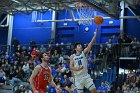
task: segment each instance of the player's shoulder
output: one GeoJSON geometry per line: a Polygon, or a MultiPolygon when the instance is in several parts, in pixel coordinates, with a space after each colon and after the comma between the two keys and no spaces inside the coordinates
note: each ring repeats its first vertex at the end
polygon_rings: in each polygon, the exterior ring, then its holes
{"type": "Polygon", "coordinates": [[[42,66],[38,65],[34,68],[37,69],[41,69],[41,67],[42,66]]]}
{"type": "Polygon", "coordinates": [[[70,57],[70,59],[73,59],[75,55],[76,54],[72,54],[70,57]]]}
{"type": "Polygon", "coordinates": [[[48,67],[51,72],[51,67],[49,65],[48,67]]]}

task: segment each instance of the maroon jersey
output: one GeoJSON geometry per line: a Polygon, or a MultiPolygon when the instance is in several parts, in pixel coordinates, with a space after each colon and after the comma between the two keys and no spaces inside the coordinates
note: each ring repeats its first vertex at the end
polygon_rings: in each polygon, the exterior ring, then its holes
{"type": "Polygon", "coordinates": [[[34,85],[35,85],[36,90],[38,90],[39,91],[39,93],[46,93],[46,86],[48,85],[51,79],[51,69],[48,67],[48,68],[45,68],[42,65],[39,66],[41,67],[41,70],[38,75],[34,78],[34,85]],[[41,92],[42,91],[42,92],[41,92]],[[44,91],[44,92],[43,92],[44,91]]]}

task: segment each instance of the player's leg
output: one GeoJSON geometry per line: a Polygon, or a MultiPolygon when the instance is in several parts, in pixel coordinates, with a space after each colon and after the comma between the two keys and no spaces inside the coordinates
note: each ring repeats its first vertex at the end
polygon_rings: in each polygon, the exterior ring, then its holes
{"type": "Polygon", "coordinates": [[[85,81],[84,84],[86,88],[90,90],[91,93],[97,93],[96,90],[95,84],[93,83],[93,79],[91,79],[90,75],[88,75],[85,77],[85,81]]]}
{"type": "Polygon", "coordinates": [[[84,88],[83,84],[82,79],[77,77],[78,78],[74,78],[74,83],[75,89],[74,93],[83,93],[83,88],[84,88]]]}

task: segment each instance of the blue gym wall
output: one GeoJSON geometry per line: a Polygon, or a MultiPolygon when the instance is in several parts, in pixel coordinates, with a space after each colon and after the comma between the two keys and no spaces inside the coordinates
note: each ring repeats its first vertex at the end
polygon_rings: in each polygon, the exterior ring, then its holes
{"type": "MultiPolygon", "coordinates": [[[[79,23],[73,22],[58,22],[57,25],[56,36],[64,34],[71,35],[71,37],[68,37],[66,40],[66,37],[59,37],[57,40],[57,42],[69,42],[69,40],[71,40],[70,42],[78,42],[76,41],[80,42],[85,43],[91,42],[90,41],[92,38],[94,34],[93,34],[95,30],[96,26],[93,22],[93,25],[91,26],[86,26],[77,24],[79,23]],[[86,27],[89,27],[89,31],[87,33],[85,30],[86,27]],[[66,23],[67,23],[67,25],[63,25],[66,23]]],[[[111,19],[109,20],[104,20],[104,22],[99,28],[99,33],[97,38],[96,43],[103,43],[107,42],[109,38],[113,35],[117,35],[116,36],[115,40],[113,40],[115,44],[117,41],[117,36],[119,35],[120,31],[120,22],[119,20],[115,20],[111,19]],[[108,22],[112,21],[112,23],[111,24],[108,22]]],[[[65,10],[67,11],[62,11],[57,14],[57,19],[61,20],[64,19],[69,19],[71,18],[69,12],[69,11],[65,10]]],[[[101,13],[97,12],[97,15],[100,15],[105,17],[107,16],[101,13]]],[[[75,15],[75,18],[78,18],[78,15],[74,12],[76,11],[73,11],[75,15]]]]}
{"type": "Polygon", "coordinates": [[[0,45],[7,45],[7,40],[8,32],[8,28],[6,27],[0,27],[0,45]]]}
{"type": "MultiPolygon", "coordinates": [[[[0,45],[6,45],[7,43],[8,31],[8,27],[0,27],[0,45]]],[[[1,14],[0,19],[0,23],[6,16],[6,14],[1,14]]],[[[2,25],[6,25],[7,20],[5,20],[2,24],[2,25]]]]}
{"type": "MultiPolygon", "coordinates": [[[[37,44],[46,44],[47,42],[51,37],[51,22],[41,23],[32,22],[32,14],[23,14],[19,13],[14,16],[13,32],[12,37],[16,37],[22,45],[23,44],[29,44],[30,40],[32,40],[36,41],[37,44]]],[[[56,43],[64,42],[65,43],[69,42],[73,43],[76,42],[89,43],[92,38],[93,37],[96,26],[93,22],[93,25],[91,26],[86,26],[77,24],[79,23],[73,22],[57,22],[56,29],[56,43]],[[89,31],[87,33],[85,30],[86,27],[89,27],[89,31]],[[67,24],[65,27],[64,23],[68,23],[67,24]]],[[[97,38],[96,43],[103,43],[107,42],[110,37],[114,34],[118,35],[119,31],[119,20],[115,20],[109,19],[111,20],[104,20],[104,22],[99,28],[99,33],[97,38]],[[111,24],[109,24],[109,21],[113,21],[113,23],[111,24]]],[[[57,18],[58,20],[65,19],[71,19],[69,11],[65,10],[67,11],[61,11],[57,13],[57,18]]],[[[44,12],[42,20],[43,19],[51,20],[52,18],[52,13],[53,12],[49,11],[45,13],[44,12]]],[[[100,15],[105,17],[106,16],[101,13],[97,12],[97,15],[100,15]]],[[[74,10],[75,19],[76,18],[78,18],[77,12],[76,14],[74,10]]]]}
{"type": "MultiPolygon", "coordinates": [[[[126,19],[125,22],[125,30],[126,34],[127,34],[132,38],[136,37],[140,42],[140,21],[137,20],[139,19],[134,18],[136,19],[126,19]]],[[[140,15],[140,6],[138,6],[136,10],[132,10],[138,15],[140,15]]],[[[127,9],[126,8],[126,13],[124,13],[128,16],[133,16],[133,14],[127,9]]]]}
{"type": "MultiPolygon", "coordinates": [[[[30,39],[31,40],[35,40],[37,44],[42,44],[42,43],[46,44],[47,42],[51,37],[51,22],[41,23],[39,23],[31,22],[32,18],[32,14],[23,14],[19,13],[14,16],[13,32],[12,37],[16,37],[20,42],[22,44],[29,44],[30,39]]],[[[57,22],[56,29],[56,42],[61,43],[59,42],[64,42],[64,43],[68,42],[72,42],[73,43],[78,41],[83,43],[87,43],[90,42],[90,41],[93,36],[94,31],[96,26],[93,22],[93,24],[92,26],[88,26],[90,31],[86,32],[85,30],[85,26],[86,28],[87,26],[81,25],[75,22],[57,22]],[[64,25],[64,23],[67,23],[67,25],[64,25]]],[[[117,37],[119,35],[120,31],[120,22],[119,20],[115,20],[112,19],[108,20],[104,20],[103,24],[99,27],[99,33],[97,38],[96,43],[103,43],[107,42],[109,38],[113,35],[115,35],[116,37],[114,41],[113,39],[113,43],[116,43],[117,41],[117,37]]],[[[140,22],[136,19],[127,19],[126,22],[125,28],[128,34],[132,34],[133,36],[140,37],[140,31],[139,33],[140,26],[140,22]]],[[[69,19],[70,17],[69,11],[61,11],[57,13],[57,18],[58,20],[63,19],[69,19]]],[[[7,31],[3,30],[0,29],[0,44],[6,44],[7,40],[7,31]]],[[[52,13],[51,11],[47,11],[47,12],[43,14],[43,19],[52,19],[52,13]]],[[[127,10],[126,14],[129,15],[133,15],[127,10]]],[[[97,15],[99,15],[106,16],[101,13],[97,12],[97,15]]],[[[78,15],[77,15],[74,10],[75,18],[78,18],[78,15]]]]}
{"type": "MultiPolygon", "coordinates": [[[[19,13],[15,15],[14,18],[13,31],[13,33],[12,37],[16,37],[22,45],[23,44],[29,44],[30,40],[34,40],[37,44],[42,44],[43,42],[43,44],[47,43],[47,42],[51,37],[51,22],[44,23],[40,23],[32,22],[32,14],[23,14],[19,13]]],[[[43,19],[46,19],[51,20],[52,18],[52,12],[50,11],[47,12],[43,14],[43,19]]]]}

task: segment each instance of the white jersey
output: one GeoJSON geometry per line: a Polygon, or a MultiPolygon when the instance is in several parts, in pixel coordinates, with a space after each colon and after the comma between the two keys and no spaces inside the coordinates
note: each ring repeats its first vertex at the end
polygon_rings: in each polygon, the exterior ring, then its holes
{"type": "Polygon", "coordinates": [[[79,71],[73,71],[73,72],[75,76],[83,74],[87,74],[88,73],[87,64],[87,59],[83,51],[82,52],[80,55],[77,55],[73,54],[74,67],[78,68],[81,64],[83,67],[83,69],[79,71]]]}

